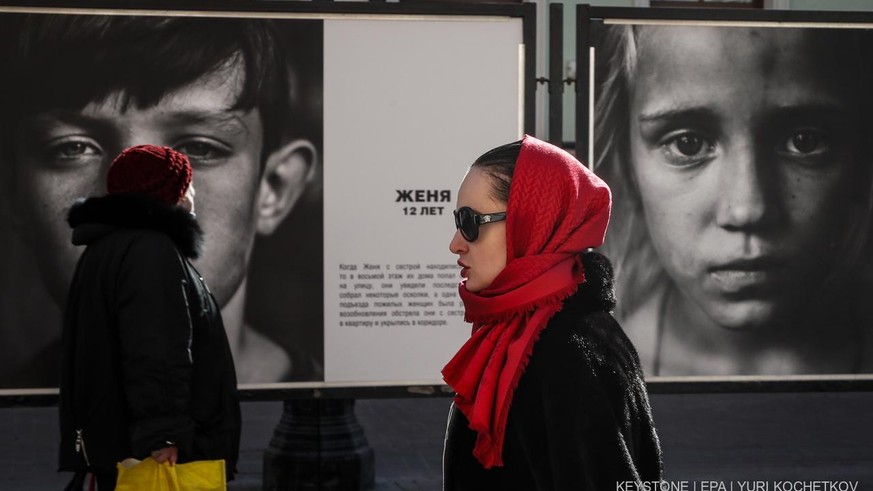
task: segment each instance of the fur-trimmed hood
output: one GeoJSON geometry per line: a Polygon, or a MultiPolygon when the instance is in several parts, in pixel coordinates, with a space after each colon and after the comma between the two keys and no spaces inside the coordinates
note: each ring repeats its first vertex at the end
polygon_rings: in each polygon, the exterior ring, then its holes
{"type": "Polygon", "coordinates": [[[105,196],[77,200],[72,206],[67,216],[67,222],[73,228],[72,241],[74,245],[86,245],[118,229],[143,229],[161,232],[169,236],[184,255],[192,259],[198,258],[202,252],[203,232],[194,215],[179,206],[169,206],[143,195],[131,194],[113,194],[105,196]]]}

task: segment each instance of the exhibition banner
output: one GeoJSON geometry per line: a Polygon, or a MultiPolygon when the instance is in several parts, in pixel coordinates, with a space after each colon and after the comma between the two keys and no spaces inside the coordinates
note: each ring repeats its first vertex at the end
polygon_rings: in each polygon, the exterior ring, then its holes
{"type": "Polygon", "coordinates": [[[531,101],[525,28],[532,10],[514,6],[462,8],[452,14],[435,8],[333,2],[323,5],[252,4],[248,10],[222,10],[219,3],[207,10],[76,7],[0,7],[0,189],[0,395],[53,394],[59,375],[63,304],[82,247],[72,245],[65,214],[76,199],[104,195],[108,164],[125,147],[146,143],[170,146],[187,154],[193,163],[197,218],[205,233],[203,255],[194,262],[221,308],[242,388],[252,390],[442,384],[440,370],[470,333],[457,293],[460,269],[449,250],[457,188],[470,164],[489,148],[519,139],[532,120],[524,109],[531,101]]]}

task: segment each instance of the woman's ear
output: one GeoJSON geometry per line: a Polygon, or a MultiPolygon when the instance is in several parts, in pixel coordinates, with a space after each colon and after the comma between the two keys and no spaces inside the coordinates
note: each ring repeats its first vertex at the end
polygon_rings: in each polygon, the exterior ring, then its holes
{"type": "Polygon", "coordinates": [[[294,140],[284,145],[274,152],[267,158],[261,179],[259,191],[257,217],[257,233],[264,235],[270,235],[293,208],[315,173],[317,162],[317,152],[314,146],[307,140],[294,140]]]}

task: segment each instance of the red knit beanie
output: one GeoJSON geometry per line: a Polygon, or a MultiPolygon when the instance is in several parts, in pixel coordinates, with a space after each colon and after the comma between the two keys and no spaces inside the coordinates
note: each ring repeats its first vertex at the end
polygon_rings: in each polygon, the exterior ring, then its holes
{"type": "Polygon", "coordinates": [[[147,195],[169,205],[175,205],[181,202],[191,182],[193,171],[187,156],[170,148],[152,145],[140,145],[126,149],[115,158],[110,167],[107,179],[107,190],[109,194],[126,193],[134,193],[147,195]]]}

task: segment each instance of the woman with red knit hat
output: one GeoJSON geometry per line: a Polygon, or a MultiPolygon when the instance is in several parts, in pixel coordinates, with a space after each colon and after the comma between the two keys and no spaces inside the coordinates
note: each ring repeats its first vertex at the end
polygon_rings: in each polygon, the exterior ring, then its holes
{"type": "Polygon", "coordinates": [[[226,477],[232,480],[239,449],[240,413],[234,364],[218,305],[201,277],[189,261],[199,256],[203,234],[194,215],[192,170],[188,157],[170,148],[145,145],[125,149],[111,164],[107,179],[107,195],[76,201],[68,215],[73,244],[87,246],[80,258],[67,298],[62,341],[63,349],[60,391],[60,470],[76,473],[67,489],[82,489],[83,480],[97,481],[98,491],[115,489],[117,463],[130,457],[170,463],[198,460],[225,460],[226,477]]]}
{"type": "Polygon", "coordinates": [[[474,162],[459,189],[455,213],[456,231],[449,249],[458,256],[462,279],[459,290],[473,334],[443,370],[444,380],[457,392],[449,416],[444,453],[444,490],[606,490],[626,482],[638,484],[662,479],[661,453],[637,354],[611,313],[615,304],[611,265],[605,257],[591,250],[602,245],[611,210],[611,194],[607,185],[565,151],[527,135],[523,140],[493,149],[474,162]]]}

